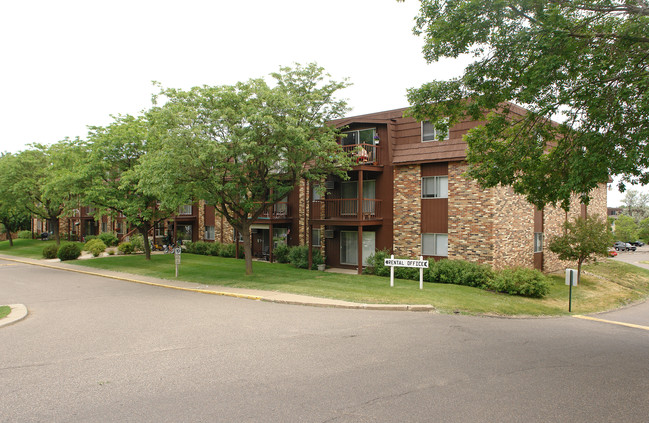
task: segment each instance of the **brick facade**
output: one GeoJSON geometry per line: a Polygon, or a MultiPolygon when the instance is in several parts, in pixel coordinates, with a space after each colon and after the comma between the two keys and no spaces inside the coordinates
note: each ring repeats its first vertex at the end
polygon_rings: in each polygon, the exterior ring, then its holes
{"type": "Polygon", "coordinates": [[[408,166],[400,166],[394,168],[394,206],[393,217],[394,221],[393,242],[394,254],[400,256],[408,256],[410,257],[421,254],[421,173],[419,165],[412,165],[408,166]]]}
{"type": "Polygon", "coordinates": [[[513,192],[513,188],[500,186],[492,189],[495,203],[493,222],[494,231],[493,238],[494,256],[493,265],[494,269],[501,269],[506,267],[519,266],[534,268],[534,206],[526,201],[524,197],[513,192]]]}

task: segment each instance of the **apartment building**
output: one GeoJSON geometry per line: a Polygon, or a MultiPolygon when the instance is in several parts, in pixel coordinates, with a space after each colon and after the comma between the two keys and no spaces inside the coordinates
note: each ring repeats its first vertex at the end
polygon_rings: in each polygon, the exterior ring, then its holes
{"type": "MultiPolygon", "coordinates": [[[[563,210],[547,207],[540,211],[506,186],[482,190],[476,182],[466,177],[466,144],[462,139],[463,135],[481,122],[467,120],[459,123],[440,136],[431,122],[420,122],[405,116],[403,108],[340,119],[330,123],[344,131],[339,144],[352,156],[354,164],[346,180],[331,177],[317,185],[302,182],[282,201],[273,206],[252,224],[253,256],[273,260],[273,251],[279,244],[312,246],[321,249],[328,266],[356,269],[360,273],[370,254],[383,248],[398,256],[461,259],[488,264],[496,268],[523,266],[548,271],[558,270],[564,265],[547,248],[547,237],[560,234],[565,219],[584,214],[606,216],[606,188],[603,184],[594,194],[587,210],[575,201],[568,216],[563,210]]],[[[213,207],[201,201],[181,208],[176,216],[155,229],[156,240],[170,231],[175,239],[214,241],[225,243],[236,242],[241,238],[213,207]]],[[[82,234],[92,227],[80,216],[78,223],[82,234]]],[[[110,230],[116,222],[101,222],[101,231],[110,230]]],[[[524,109],[512,106],[513,113],[525,113],[524,109]]]]}

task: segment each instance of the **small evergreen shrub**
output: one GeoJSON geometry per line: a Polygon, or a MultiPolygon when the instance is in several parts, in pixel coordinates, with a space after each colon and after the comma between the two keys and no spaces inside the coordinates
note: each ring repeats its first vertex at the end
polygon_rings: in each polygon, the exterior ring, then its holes
{"type": "Polygon", "coordinates": [[[105,233],[101,233],[98,237],[107,247],[116,246],[118,245],[119,241],[117,237],[113,234],[108,232],[103,232],[105,233]]]}
{"type": "Polygon", "coordinates": [[[284,244],[280,244],[275,248],[273,250],[273,260],[279,263],[287,263],[289,262],[289,258],[288,258],[290,250],[290,247],[284,244]]]}
{"type": "Polygon", "coordinates": [[[144,250],[144,239],[142,235],[140,234],[136,234],[130,237],[130,242],[133,248],[134,253],[135,252],[143,252],[144,250]]]}
{"type": "Polygon", "coordinates": [[[43,257],[47,259],[52,259],[57,258],[57,255],[59,247],[55,244],[50,244],[43,249],[43,257]]]}
{"type": "Polygon", "coordinates": [[[17,237],[19,239],[30,239],[32,238],[32,234],[31,231],[27,230],[23,230],[18,232],[17,237]]]}
{"type": "Polygon", "coordinates": [[[88,235],[84,236],[84,242],[86,242],[86,243],[97,238],[97,236],[93,235],[88,235]]]}
{"type": "Polygon", "coordinates": [[[229,244],[223,244],[220,249],[218,254],[222,257],[231,258],[235,257],[235,246],[234,242],[229,244]]]}
{"type": "Polygon", "coordinates": [[[94,257],[98,257],[101,253],[105,251],[107,247],[106,246],[102,240],[98,238],[93,239],[93,240],[86,242],[85,247],[84,245],[84,250],[90,252],[94,257]]]}
{"type": "Polygon", "coordinates": [[[549,284],[546,276],[536,269],[522,268],[518,267],[505,269],[497,273],[487,286],[486,288],[499,292],[506,293],[512,295],[517,295],[535,298],[542,298],[549,293],[549,284]]]}
{"type": "Polygon", "coordinates": [[[73,243],[65,243],[60,246],[57,254],[59,259],[62,261],[74,260],[78,258],[81,253],[81,249],[77,244],[73,243]]]}
{"type": "Polygon", "coordinates": [[[186,252],[190,252],[194,254],[205,255],[210,255],[210,244],[206,242],[202,241],[197,242],[185,242],[184,244],[186,247],[186,252]]]}
{"type": "Polygon", "coordinates": [[[118,249],[119,253],[124,254],[126,255],[131,254],[134,252],[134,248],[131,242],[126,241],[118,245],[118,249]]]}

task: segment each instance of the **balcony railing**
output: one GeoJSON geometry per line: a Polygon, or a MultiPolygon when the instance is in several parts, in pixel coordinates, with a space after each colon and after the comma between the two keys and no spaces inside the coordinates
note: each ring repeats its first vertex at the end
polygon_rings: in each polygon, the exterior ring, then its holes
{"type": "Polygon", "coordinates": [[[291,217],[290,212],[290,207],[288,202],[278,202],[273,205],[265,210],[259,217],[261,219],[286,219],[291,217]]]}
{"type": "Polygon", "coordinates": [[[342,146],[343,150],[351,156],[354,164],[359,165],[363,164],[367,164],[374,165],[379,164],[380,160],[380,150],[379,146],[370,144],[354,144],[352,145],[346,145],[342,146]]]}
{"type": "Polygon", "coordinates": [[[311,219],[339,219],[362,220],[372,220],[382,218],[381,209],[381,200],[373,199],[362,199],[362,205],[359,209],[359,199],[324,199],[322,200],[313,200],[311,208],[311,219]]]}

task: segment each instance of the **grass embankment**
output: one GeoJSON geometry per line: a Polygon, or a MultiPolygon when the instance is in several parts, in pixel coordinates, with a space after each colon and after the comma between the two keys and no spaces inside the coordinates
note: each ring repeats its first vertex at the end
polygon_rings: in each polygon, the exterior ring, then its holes
{"type": "Polygon", "coordinates": [[[0,319],[4,318],[5,317],[10,314],[11,310],[12,309],[8,306],[0,306],[0,319]]]}
{"type": "MultiPolygon", "coordinates": [[[[51,240],[46,241],[26,239],[13,239],[14,247],[10,246],[8,241],[4,241],[0,242],[0,254],[12,255],[36,259],[43,259],[43,249],[47,246],[55,243],[55,241],[51,240]]],[[[77,243],[82,249],[83,243],[77,243]]],[[[61,243],[65,243],[69,241],[61,241],[61,243]]]]}
{"type": "MultiPolygon", "coordinates": [[[[564,275],[550,275],[550,293],[543,299],[534,299],[489,292],[475,288],[447,284],[425,283],[423,290],[419,290],[419,281],[395,280],[395,288],[390,288],[388,278],[365,275],[360,276],[296,269],[286,264],[259,262],[253,263],[254,275],[245,276],[244,261],[240,260],[189,254],[183,254],[179,275],[179,279],[209,285],[255,289],[292,293],[364,303],[421,304],[431,304],[442,312],[458,312],[470,314],[522,315],[567,315],[569,287],[565,285],[564,275]]],[[[580,286],[573,288],[573,314],[588,313],[613,309],[649,296],[649,271],[635,266],[610,260],[585,266],[580,286]]],[[[153,255],[151,261],[146,261],[142,255],[134,255],[78,261],[74,263],[94,268],[119,271],[171,280],[175,279],[174,255],[153,255]]],[[[34,254],[33,247],[17,245],[12,252],[19,256],[24,251],[34,254]]],[[[0,245],[0,253],[7,253],[8,243],[3,241],[0,245]]],[[[28,240],[37,243],[41,251],[46,242],[28,240]]]]}

